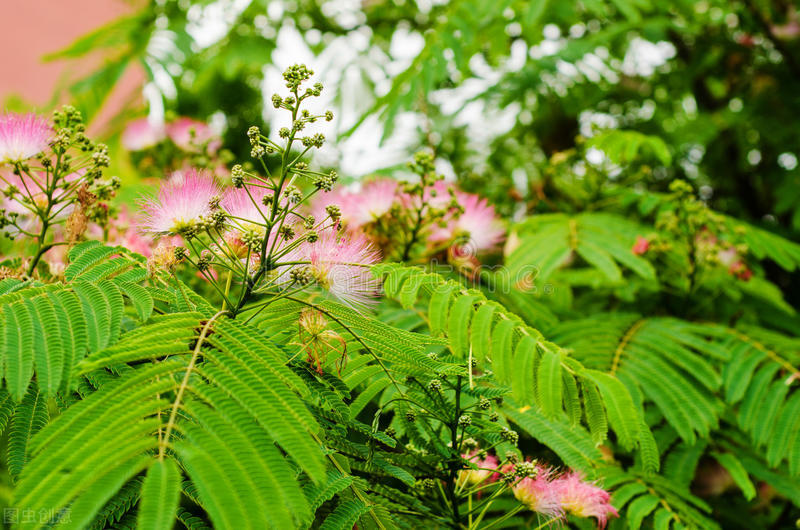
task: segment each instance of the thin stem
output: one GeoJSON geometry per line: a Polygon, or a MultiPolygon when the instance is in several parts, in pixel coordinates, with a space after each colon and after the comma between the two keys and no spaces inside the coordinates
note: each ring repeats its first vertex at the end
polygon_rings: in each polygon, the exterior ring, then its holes
{"type": "Polygon", "coordinates": [[[218,312],[210,319],[205,324],[199,336],[182,381],[178,389],[176,397],[173,403],[167,425],[164,432],[164,435],[159,446],[158,456],[159,460],[163,461],[167,444],[168,444],[170,435],[174,427],[177,415],[177,411],[189,381],[190,376],[199,355],[200,350],[210,328],[214,321],[220,316],[227,312],[223,310],[218,312]]]}
{"type": "Polygon", "coordinates": [[[456,524],[460,525],[461,517],[459,511],[458,499],[456,498],[455,489],[456,481],[460,464],[456,458],[460,456],[458,453],[458,426],[461,413],[460,403],[461,391],[461,383],[462,377],[458,375],[455,390],[455,406],[453,422],[450,426],[451,434],[451,447],[456,453],[449,464],[450,470],[450,475],[448,483],[448,492],[451,498],[454,519],[456,524]]]}
{"type": "Polygon", "coordinates": [[[496,526],[507,519],[515,515],[525,507],[521,505],[511,510],[504,515],[485,526],[483,530],[487,530],[492,527],[496,526]]]}
{"type": "Polygon", "coordinates": [[[474,528],[478,528],[478,526],[491,505],[495,501],[493,500],[508,488],[504,483],[500,488],[493,493],[485,502],[481,511],[476,519],[474,524],[474,528]]]}
{"type": "Polygon", "coordinates": [[[233,272],[229,270],[227,274],[226,284],[225,286],[224,297],[221,308],[222,311],[226,311],[227,297],[229,293],[232,280],[232,276],[233,272]]]}
{"type": "Polygon", "coordinates": [[[41,258],[53,245],[45,245],[44,242],[49,224],[46,220],[42,220],[42,228],[38,237],[37,240],[38,249],[31,262],[27,271],[27,276],[31,277],[37,265],[41,258]]]}
{"type": "Polygon", "coordinates": [[[472,527],[473,518],[472,509],[472,495],[471,492],[468,496],[468,528],[472,527]]]}

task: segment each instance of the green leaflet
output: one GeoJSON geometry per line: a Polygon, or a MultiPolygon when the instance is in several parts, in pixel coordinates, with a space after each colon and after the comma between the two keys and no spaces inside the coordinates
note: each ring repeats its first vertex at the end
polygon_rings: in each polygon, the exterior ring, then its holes
{"type": "Polygon", "coordinates": [[[562,381],[561,356],[556,352],[547,350],[542,354],[542,358],[538,368],[537,393],[537,400],[544,414],[549,417],[556,417],[561,413],[562,407],[562,381]]]}
{"type": "Polygon", "coordinates": [[[328,471],[327,480],[322,486],[315,486],[311,485],[307,487],[305,493],[309,501],[312,511],[316,511],[323,503],[331,499],[337,494],[349,487],[354,482],[354,478],[349,475],[344,475],[335,471],[328,471]]]}
{"type": "Polygon", "coordinates": [[[483,362],[489,354],[489,347],[490,341],[486,338],[491,336],[495,313],[497,306],[492,303],[484,303],[479,308],[475,314],[472,321],[472,332],[470,335],[470,345],[472,349],[473,355],[479,362],[483,362]]]}
{"type": "Polygon", "coordinates": [[[348,530],[352,529],[360,517],[364,515],[370,511],[370,507],[359,500],[349,500],[342,503],[328,516],[320,527],[320,530],[348,530]]]}
{"type": "Polygon", "coordinates": [[[651,495],[642,495],[631,502],[627,509],[627,518],[629,526],[632,530],[638,530],[641,526],[642,522],[656,507],[660,501],[658,497],[651,495]]]}
{"type": "Polygon", "coordinates": [[[134,306],[141,321],[144,322],[149,319],[153,311],[154,305],[154,301],[152,296],[147,289],[135,283],[129,282],[115,282],[125,295],[130,299],[134,306]]]}
{"type": "Polygon", "coordinates": [[[603,442],[607,437],[608,427],[607,419],[603,405],[602,400],[595,384],[583,380],[581,387],[584,400],[586,422],[587,422],[594,443],[599,444],[603,442]]]}
{"type": "Polygon", "coordinates": [[[180,495],[181,477],[180,471],[174,461],[170,459],[156,461],[150,466],[141,489],[141,496],[138,513],[138,527],[156,530],[169,530],[173,528],[180,495]]]}
{"type": "Polygon", "coordinates": [[[601,459],[601,455],[587,432],[560,422],[548,420],[533,409],[521,412],[510,406],[504,406],[503,410],[513,421],[532,437],[551,448],[569,466],[586,472],[589,476],[593,476],[595,472],[594,468],[597,462],[601,459]]]}
{"type": "Polygon", "coordinates": [[[60,328],[60,334],[64,351],[64,357],[62,381],[62,389],[69,391],[72,387],[72,372],[74,364],[86,354],[88,340],[86,319],[81,309],[80,303],[75,293],[66,290],[55,293],[50,293],[49,296],[54,299],[54,303],[60,328]]]}
{"type": "Polygon", "coordinates": [[[731,453],[725,453],[715,452],[711,455],[728,471],[735,482],[740,489],[747,500],[752,500],[756,495],[755,487],[751,481],[745,468],[736,456],[731,453]]]}
{"type": "Polygon", "coordinates": [[[177,313],[163,317],[149,325],[143,326],[121,336],[119,341],[114,345],[91,354],[78,363],[76,370],[82,374],[100,368],[133,361],[164,358],[172,355],[189,354],[191,342],[196,335],[196,330],[200,325],[200,317],[195,313],[177,313]]]}
{"type": "Polygon", "coordinates": [[[491,340],[491,345],[490,349],[492,362],[492,367],[498,380],[503,383],[510,383],[512,371],[510,365],[513,355],[513,348],[515,323],[509,320],[501,320],[495,327],[491,340]]]}
{"type": "Polygon", "coordinates": [[[61,331],[55,307],[51,299],[44,296],[26,300],[26,304],[33,318],[34,330],[34,359],[38,385],[47,397],[54,395],[61,385],[65,354],[60,334],[54,330],[61,331]]]}
{"type": "Polygon", "coordinates": [[[462,359],[467,357],[469,353],[470,343],[469,339],[470,333],[470,324],[473,313],[473,304],[475,297],[467,295],[457,297],[451,308],[449,316],[447,320],[447,336],[449,340],[449,345],[451,350],[455,356],[462,359]]]}
{"type": "Polygon", "coordinates": [[[604,401],[610,425],[618,435],[619,441],[625,448],[631,449],[636,445],[641,424],[639,414],[625,386],[615,378],[605,373],[593,370],[585,370],[584,375],[597,384],[604,401]]]}
{"type": "Polygon", "coordinates": [[[45,396],[39,392],[31,390],[25,396],[21,403],[16,405],[9,430],[8,455],[8,471],[15,480],[22,471],[29,458],[29,440],[48,423],[49,417],[45,396]]]}
{"type": "Polygon", "coordinates": [[[30,345],[34,343],[34,331],[32,318],[24,302],[10,305],[3,307],[3,314],[5,323],[4,336],[5,340],[4,345],[5,360],[4,360],[6,385],[10,393],[17,402],[21,401],[27,390],[33,371],[33,353],[30,349],[30,345]]]}
{"type": "Polygon", "coordinates": [[[512,394],[514,399],[525,405],[529,405],[535,403],[536,389],[536,381],[535,377],[536,371],[535,366],[537,358],[537,345],[535,339],[527,335],[521,338],[514,351],[514,355],[513,360],[507,358],[503,360],[514,364],[511,368],[511,380],[512,394]]]}
{"type": "Polygon", "coordinates": [[[130,515],[131,512],[139,499],[143,479],[138,477],[125,483],[120,489],[98,512],[94,519],[88,528],[95,530],[100,529],[113,524],[130,515]]]}
{"type": "Polygon", "coordinates": [[[622,274],[619,268],[609,254],[599,247],[594,243],[590,241],[580,241],[576,248],[577,253],[591,265],[600,270],[607,278],[611,282],[616,283],[622,281],[622,274]]]}
{"type": "Polygon", "coordinates": [[[145,453],[155,448],[157,441],[152,435],[159,422],[152,415],[168,406],[166,402],[154,398],[174,386],[170,377],[163,377],[179,368],[176,363],[169,361],[132,371],[109,383],[82,401],[75,403],[34,437],[29,444],[30,459],[21,476],[14,494],[14,505],[25,509],[57,511],[70,504],[73,525],[79,528],[91,521],[106,502],[124,483],[153,459],[145,453]],[[49,488],[55,477],[59,478],[60,488],[49,488]]]}
{"type": "MultiPolygon", "coordinates": [[[[286,460],[263,431],[252,423],[231,420],[241,414],[239,405],[233,403],[227,404],[218,411],[205,404],[191,400],[187,403],[188,409],[198,423],[185,425],[186,437],[175,446],[197,491],[215,526],[224,527],[234,521],[237,528],[281,528],[292,527],[309,518],[307,502],[286,460]],[[225,484],[227,488],[220,488],[219,484],[225,484]]],[[[214,398],[216,391],[203,392],[204,399],[214,398]]]]}
{"type": "Polygon", "coordinates": [[[434,291],[430,298],[430,302],[428,311],[429,321],[429,325],[431,332],[434,336],[441,334],[445,330],[447,319],[449,312],[449,307],[451,298],[456,290],[456,286],[449,284],[440,284],[434,291]]]}

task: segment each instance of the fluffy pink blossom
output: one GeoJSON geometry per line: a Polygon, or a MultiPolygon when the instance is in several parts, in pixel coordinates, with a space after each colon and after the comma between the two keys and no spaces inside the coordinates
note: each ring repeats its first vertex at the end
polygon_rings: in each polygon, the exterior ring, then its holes
{"type": "Polygon", "coordinates": [[[637,255],[641,255],[645,254],[648,250],[650,244],[647,238],[641,236],[637,236],[637,238],[634,244],[631,249],[633,254],[637,255]]]}
{"type": "Polygon", "coordinates": [[[36,155],[44,150],[53,134],[53,130],[46,119],[32,113],[25,114],[5,113],[0,116],[0,162],[8,161],[12,162],[26,160],[36,155]]]}
{"type": "Polygon", "coordinates": [[[161,187],[156,197],[143,201],[142,208],[144,213],[141,228],[146,232],[161,235],[169,234],[173,235],[178,234],[212,213],[211,200],[221,195],[220,189],[209,173],[195,169],[174,172],[161,187]]]}
{"type": "Polygon", "coordinates": [[[536,465],[536,475],[532,477],[526,477],[514,484],[513,491],[515,497],[533,511],[552,518],[562,517],[564,512],[560,498],[560,489],[554,479],[554,473],[551,469],[541,465],[536,465]]]}
{"type": "Polygon", "coordinates": [[[317,240],[313,243],[302,244],[300,251],[308,260],[316,282],[345,304],[357,309],[363,309],[373,303],[379,290],[380,282],[373,276],[369,266],[379,261],[380,257],[379,253],[372,245],[365,235],[356,233],[340,236],[335,229],[328,229],[320,232],[317,240]]]}
{"type": "Polygon", "coordinates": [[[127,149],[133,151],[139,151],[153,146],[165,139],[166,135],[164,124],[154,124],[147,118],[141,118],[129,122],[122,134],[121,139],[123,146],[127,149]]]}
{"type": "Polygon", "coordinates": [[[199,147],[208,142],[208,150],[213,153],[217,151],[221,146],[221,140],[211,129],[206,123],[186,117],[181,117],[166,125],[166,133],[174,144],[184,151],[194,152],[199,150],[199,147]]]}
{"type": "Polygon", "coordinates": [[[562,509],[566,512],[579,517],[595,517],[601,529],[605,527],[609,516],[618,517],[618,512],[610,503],[610,494],[602,488],[591,482],[585,481],[579,472],[569,472],[556,479],[553,484],[562,509]]]}
{"type": "Polygon", "coordinates": [[[374,221],[388,213],[394,203],[398,186],[397,181],[386,179],[368,181],[358,191],[342,189],[320,195],[318,195],[312,206],[312,213],[319,222],[327,216],[325,208],[332,204],[339,206],[342,215],[341,220],[348,230],[355,230],[374,221]]]}
{"type": "MultiPolygon", "coordinates": [[[[504,239],[505,231],[497,217],[493,206],[489,205],[487,200],[474,194],[458,191],[454,191],[454,198],[463,209],[463,213],[445,216],[446,226],[434,228],[429,240],[437,242],[456,241],[476,252],[491,251],[504,239]]],[[[450,201],[450,195],[447,185],[440,180],[435,186],[437,194],[430,204],[440,208],[446,206],[450,201]]]]}

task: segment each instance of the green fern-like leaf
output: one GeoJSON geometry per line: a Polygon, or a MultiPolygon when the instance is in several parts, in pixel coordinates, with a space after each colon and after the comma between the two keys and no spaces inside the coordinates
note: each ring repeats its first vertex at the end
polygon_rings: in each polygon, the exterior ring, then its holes
{"type": "Polygon", "coordinates": [[[149,468],[141,489],[141,497],[138,515],[138,528],[158,530],[170,530],[174,525],[176,512],[180,495],[181,479],[180,471],[174,461],[169,459],[156,461],[149,468]]]}
{"type": "Polygon", "coordinates": [[[360,517],[364,515],[370,511],[370,507],[359,500],[354,499],[340,503],[337,507],[325,520],[320,527],[321,530],[350,530],[356,524],[360,517]]]}
{"type": "MultiPolygon", "coordinates": [[[[567,417],[575,422],[580,418],[579,407],[582,403],[586,408],[587,422],[598,441],[604,439],[608,424],[606,414],[613,416],[610,426],[617,432],[620,444],[629,449],[639,447],[639,438],[647,438],[647,468],[656,468],[655,445],[651,441],[647,426],[641,420],[640,407],[635,406],[629,389],[618,380],[603,373],[587,371],[579,360],[571,357],[555,343],[546,341],[540,332],[525,325],[521,319],[479,293],[465,289],[455,282],[423,272],[418,269],[391,264],[375,266],[375,272],[392,282],[386,294],[401,293],[406,282],[415,282],[414,291],[423,301],[428,298],[428,323],[432,334],[439,329],[446,332],[446,337],[454,354],[464,357],[467,341],[475,358],[491,369],[497,382],[511,387],[514,400],[524,406],[534,406],[542,413],[552,419],[567,417]],[[565,396],[563,373],[572,374],[575,387],[571,396],[565,396]],[[578,381],[590,381],[582,387],[596,389],[599,380],[603,387],[601,392],[585,391],[583,402],[577,390],[578,381]],[[418,277],[424,277],[424,282],[414,281],[418,277]]],[[[719,375],[680,342],[681,355],[690,357],[686,362],[705,368],[719,380],[719,375]]],[[[586,340],[596,335],[588,333],[588,324],[575,333],[576,337],[588,342],[590,347],[598,349],[607,343],[586,340]]],[[[580,350],[581,358],[591,367],[596,358],[580,350]]],[[[603,327],[594,323],[593,332],[603,327]]],[[[571,330],[563,335],[569,340],[571,330]]],[[[618,342],[619,337],[612,334],[611,338],[618,342]]],[[[712,415],[709,424],[716,418],[712,415]]]]}
{"type": "Polygon", "coordinates": [[[509,418],[535,439],[549,447],[570,467],[581,470],[594,477],[596,463],[601,460],[602,456],[587,432],[560,422],[548,420],[533,409],[522,412],[507,405],[503,410],[509,418]]]}
{"type": "Polygon", "coordinates": [[[58,511],[69,505],[73,525],[78,528],[91,522],[98,512],[123,484],[153,461],[146,453],[157,446],[158,440],[154,435],[160,422],[157,415],[168,406],[167,402],[156,398],[174,387],[171,375],[184,365],[179,361],[166,361],[139,369],[126,371],[124,376],[112,379],[83,400],[74,404],[34,436],[28,445],[29,461],[20,477],[14,496],[14,505],[22,509],[58,511]]]}
{"type": "Polygon", "coordinates": [[[137,477],[124,485],[105,505],[98,513],[89,527],[92,530],[99,530],[113,525],[121,520],[128,515],[136,504],[139,498],[142,484],[142,480],[137,477]]]}
{"type": "Polygon", "coordinates": [[[8,456],[8,471],[15,480],[22,471],[29,458],[29,443],[31,438],[47,424],[49,417],[46,400],[44,395],[34,390],[29,390],[22,401],[15,408],[9,431],[8,456]]]}
{"type": "Polygon", "coordinates": [[[201,500],[215,526],[227,528],[230,523],[239,528],[286,528],[296,526],[300,521],[309,519],[308,505],[289,465],[266,434],[241,406],[229,402],[219,408],[220,396],[210,389],[201,393],[214,400],[221,412],[203,403],[192,401],[187,402],[187,410],[199,423],[186,423],[183,427],[185,438],[176,445],[176,450],[194,483],[201,500]]]}

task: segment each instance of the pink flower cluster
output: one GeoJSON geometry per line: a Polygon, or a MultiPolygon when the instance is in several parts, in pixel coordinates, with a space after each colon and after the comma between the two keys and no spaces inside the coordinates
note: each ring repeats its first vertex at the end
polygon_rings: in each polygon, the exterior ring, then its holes
{"type": "MultiPolygon", "coordinates": [[[[464,211],[458,212],[450,212],[443,218],[441,226],[434,226],[428,235],[428,241],[434,244],[453,243],[468,247],[474,253],[494,250],[504,237],[505,231],[495,213],[494,208],[483,198],[457,189],[453,183],[438,181],[433,185],[433,193],[429,192],[425,198],[425,206],[445,209],[453,198],[464,211]]],[[[357,190],[346,188],[319,196],[312,206],[312,214],[319,219],[326,217],[325,208],[333,203],[340,207],[342,224],[351,232],[362,231],[388,214],[395,204],[408,209],[418,207],[419,198],[413,198],[405,193],[395,180],[379,179],[365,183],[357,190]]]]}
{"type": "Polygon", "coordinates": [[[752,271],[747,265],[744,258],[738,249],[728,241],[722,240],[708,228],[704,228],[695,236],[695,244],[698,250],[711,257],[715,261],[727,268],[728,273],[740,280],[747,281],[752,277],[752,271]]]}
{"type": "Polygon", "coordinates": [[[489,205],[487,200],[476,195],[459,190],[451,183],[439,181],[434,186],[437,195],[429,200],[443,206],[450,201],[451,195],[463,210],[459,215],[450,215],[445,218],[446,224],[435,229],[431,235],[431,241],[442,242],[457,240],[464,240],[468,241],[467,245],[477,252],[493,250],[503,239],[505,232],[497,217],[493,206],[489,205]]]}
{"type": "MultiPolygon", "coordinates": [[[[140,226],[144,232],[159,236],[168,235],[179,235],[207,220],[214,214],[216,205],[229,216],[222,234],[223,239],[214,243],[219,250],[233,259],[249,259],[248,267],[251,271],[260,261],[259,253],[249,253],[244,241],[254,235],[260,238],[265,236],[267,220],[271,213],[269,204],[273,192],[252,182],[242,188],[221,188],[210,173],[194,169],[174,173],[163,185],[156,196],[141,203],[144,213],[140,226]]],[[[272,232],[266,246],[282,256],[279,261],[288,264],[280,268],[278,280],[287,284],[291,279],[290,271],[295,267],[306,267],[315,282],[347,305],[360,309],[372,303],[379,290],[380,282],[372,275],[369,266],[379,261],[380,254],[363,234],[340,234],[338,226],[316,227],[316,238],[306,242],[303,237],[307,230],[289,213],[284,222],[296,234],[292,240],[278,239],[277,231],[272,232]]]]}
{"type": "Polygon", "coordinates": [[[141,225],[144,231],[155,235],[180,234],[183,230],[192,226],[199,221],[208,217],[213,212],[210,202],[212,198],[221,196],[221,189],[208,172],[192,169],[174,172],[159,190],[157,197],[144,200],[141,205],[144,214],[141,225]]]}
{"type": "Polygon", "coordinates": [[[381,282],[372,275],[369,266],[380,261],[380,254],[363,234],[353,234],[340,236],[335,228],[322,230],[317,241],[299,247],[301,261],[308,260],[315,279],[318,284],[340,300],[352,307],[360,309],[372,304],[379,292],[381,282]]]}
{"type": "Polygon", "coordinates": [[[341,211],[341,222],[351,231],[356,231],[378,220],[389,212],[398,195],[398,183],[393,180],[374,180],[366,183],[357,191],[345,188],[338,188],[334,191],[318,196],[312,205],[312,213],[318,220],[326,217],[325,209],[330,205],[338,205],[341,211]]]}
{"type": "Polygon", "coordinates": [[[649,240],[642,236],[637,236],[637,238],[633,246],[632,245],[632,250],[633,254],[641,256],[645,254],[649,250],[650,244],[649,240]]]}
{"type": "Polygon", "coordinates": [[[29,159],[46,149],[53,134],[53,131],[47,119],[32,113],[27,114],[5,113],[0,116],[0,163],[7,162],[17,162],[29,159]]]}
{"type": "MultiPolygon", "coordinates": [[[[618,517],[618,512],[610,503],[610,494],[593,482],[586,481],[581,473],[572,471],[558,473],[552,468],[536,463],[533,472],[521,479],[515,478],[511,486],[515,498],[531,510],[551,518],[563,518],[567,513],[579,517],[593,517],[597,520],[599,528],[604,528],[610,516],[618,517]]],[[[461,471],[458,484],[463,487],[464,483],[476,485],[485,481],[492,482],[498,481],[502,476],[514,474],[517,470],[517,465],[507,464],[500,466],[497,457],[490,455],[480,458],[478,450],[461,456],[477,468],[461,471]]]]}
{"type": "Polygon", "coordinates": [[[173,121],[165,124],[154,123],[147,118],[141,118],[129,122],[122,134],[122,143],[125,148],[132,151],[140,151],[151,147],[168,138],[183,151],[192,152],[198,152],[201,146],[207,143],[209,152],[214,153],[221,147],[221,140],[215,132],[204,122],[187,117],[180,117],[173,121]]]}
{"type": "Polygon", "coordinates": [[[752,276],[752,272],[741,257],[735,248],[730,246],[717,251],[717,258],[721,264],[727,267],[730,274],[743,281],[749,281],[752,276]]]}

